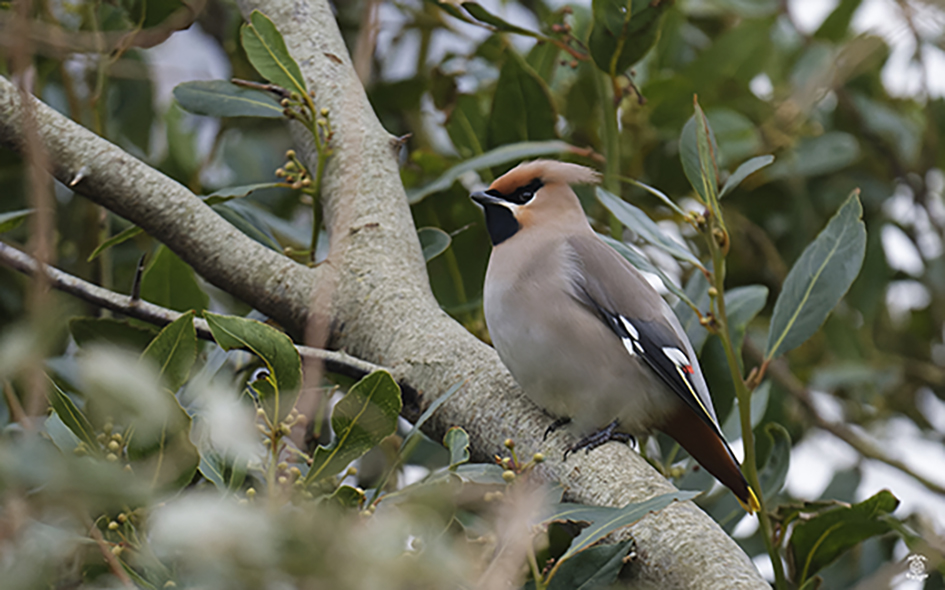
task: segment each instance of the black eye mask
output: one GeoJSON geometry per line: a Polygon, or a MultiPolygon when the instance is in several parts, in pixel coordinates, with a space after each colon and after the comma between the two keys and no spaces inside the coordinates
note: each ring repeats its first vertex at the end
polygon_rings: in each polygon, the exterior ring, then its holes
{"type": "Polygon", "coordinates": [[[485,191],[489,195],[499,198],[518,205],[524,205],[532,199],[534,194],[544,185],[540,178],[536,178],[526,185],[520,187],[508,195],[503,194],[494,189],[485,191]]]}

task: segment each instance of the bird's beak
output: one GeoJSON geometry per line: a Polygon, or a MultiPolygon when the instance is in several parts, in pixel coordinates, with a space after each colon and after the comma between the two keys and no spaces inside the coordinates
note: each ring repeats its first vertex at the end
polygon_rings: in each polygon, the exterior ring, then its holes
{"type": "Polygon", "coordinates": [[[483,206],[490,205],[503,205],[504,201],[494,196],[488,194],[484,191],[478,191],[470,195],[471,199],[483,206]]]}

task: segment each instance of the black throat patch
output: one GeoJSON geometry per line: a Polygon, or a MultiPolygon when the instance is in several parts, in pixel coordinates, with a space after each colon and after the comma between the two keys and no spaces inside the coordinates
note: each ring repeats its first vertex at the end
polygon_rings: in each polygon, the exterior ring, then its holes
{"type": "MultiPolygon", "coordinates": [[[[488,203],[484,205],[486,223],[492,244],[496,246],[513,236],[521,227],[510,208],[498,203],[488,203]]],[[[524,205],[533,199],[535,194],[544,184],[540,178],[536,178],[527,184],[516,188],[512,193],[505,195],[494,189],[485,192],[490,195],[514,205],[524,205]]]]}

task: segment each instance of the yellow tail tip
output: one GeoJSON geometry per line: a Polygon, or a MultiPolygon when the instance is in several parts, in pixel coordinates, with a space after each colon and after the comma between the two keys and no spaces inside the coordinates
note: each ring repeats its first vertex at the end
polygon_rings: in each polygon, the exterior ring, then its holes
{"type": "Polygon", "coordinates": [[[753,514],[760,511],[761,508],[760,503],[752,488],[748,485],[747,489],[748,493],[748,501],[747,505],[741,498],[737,498],[737,499],[742,508],[750,514],[753,514]]]}

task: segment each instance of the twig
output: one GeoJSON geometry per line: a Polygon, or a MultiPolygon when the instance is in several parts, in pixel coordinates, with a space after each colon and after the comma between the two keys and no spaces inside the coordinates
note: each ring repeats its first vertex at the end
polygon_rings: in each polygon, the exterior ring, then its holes
{"type": "MultiPolygon", "coordinates": [[[[182,314],[178,312],[102,288],[48,265],[43,265],[44,274],[51,287],[70,294],[94,305],[160,326],[164,326],[178,319],[182,314]]],[[[299,345],[295,346],[303,360],[320,362],[327,371],[357,379],[377,370],[386,370],[384,367],[359,359],[340,351],[332,351],[299,345]]],[[[38,265],[36,260],[27,254],[7,244],[0,242],[0,262],[18,271],[31,276],[35,275],[38,265]]],[[[207,340],[213,340],[212,334],[205,320],[195,317],[194,322],[198,337],[207,340]]],[[[419,394],[411,386],[400,383],[406,399],[419,394]]]]}
{"type": "Polygon", "coordinates": [[[93,523],[90,529],[90,535],[97,543],[105,560],[114,575],[122,582],[125,587],[132,588],[136,587],[133,583],[116,556],[111,550],[97,526],[93,523]]]}
{"type": "MultiPolygon", "coordinates": [[[[874,443],[858,434],[843,423],[828,420],[821,416],[815,405],[810,392],[791,371],[783,359],[776,359],[768,364],[767,374],[799,401],[801,405],[813,418],[815,426],[832,434],[847,443],[864,457],[879,461],[895,468],[912,477],[933,492],[945,495],[945,488],[917,473],[902,461],[888,455],[874,443]]],[[[764,360],[764,353],[746,336],[743,347],[746,355],[758,364],[764,360]]]]}

